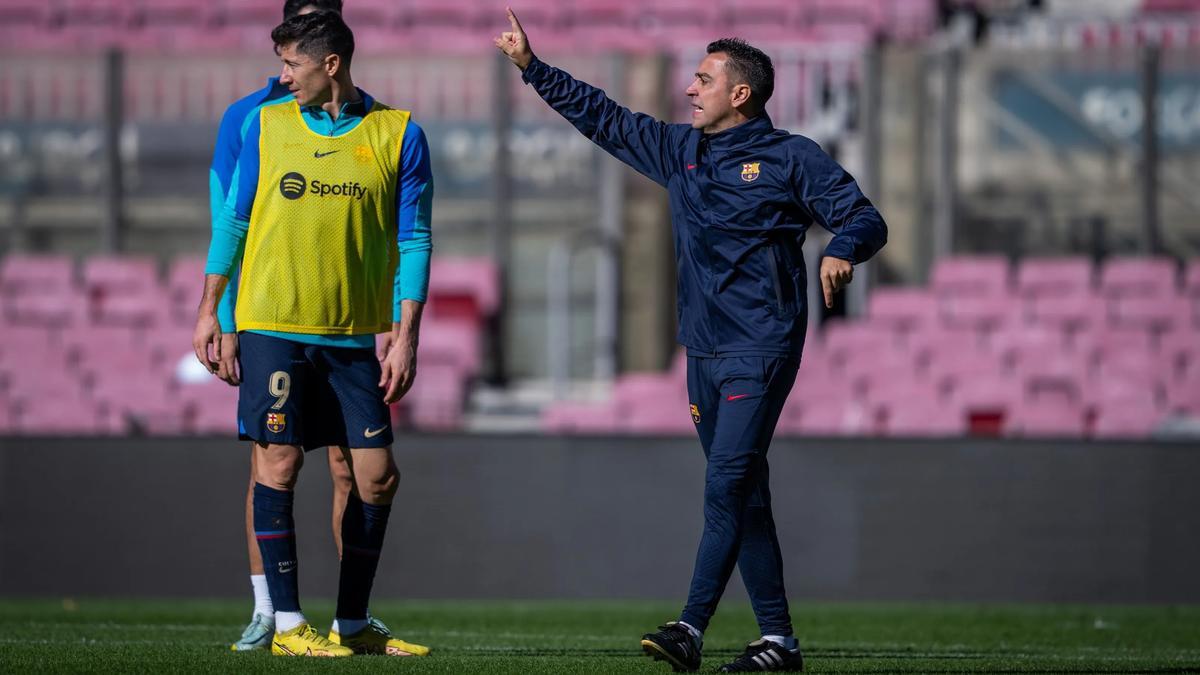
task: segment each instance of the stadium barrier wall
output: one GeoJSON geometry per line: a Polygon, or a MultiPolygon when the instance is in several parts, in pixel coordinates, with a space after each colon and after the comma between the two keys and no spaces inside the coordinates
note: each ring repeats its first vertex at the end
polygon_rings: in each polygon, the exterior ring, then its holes
{"type": "MultiPolygon", "coordinates": [[[[1200,603],[1200,489],[1200,449],[1193,444],[941,440],[778,439],[770,453],[775,512],[786,562],[788,591],[794,600],[901,600],[1200,603]]],[[[403,477],[376,586],[376,598],[684,598],[701,526],[703,459],[697,443],[689,439],[410,435],[401,437],[396,451],[403,477]]],[[[248,445],[221,439],[0,439],[0,596],[248,597],[242,506],[248,477],[248,445]]],[[[330,484],[323,451],[310,452],[298,486],[297,513],[302,591],[309,598],[335,596],[337,561],[329,529],[330,484]]],[[[739,579],[733,579],[728,596],[745,599],[739,579]]]]}

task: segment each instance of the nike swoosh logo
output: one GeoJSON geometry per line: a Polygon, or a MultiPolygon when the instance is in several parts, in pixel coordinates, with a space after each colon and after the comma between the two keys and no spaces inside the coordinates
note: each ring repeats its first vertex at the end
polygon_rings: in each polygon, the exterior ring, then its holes
{"type": "Polygon", "coordinates": [[[331,151],[323,153],[318,151],[314,151],[314,158],[322,158],[333,154],[339,152],[338,150],[333,150],[335,151],[331,151]]]}
{"type": "Polygon", "coordinates": [[[738,395],[731,395],[727,396],[727,401],[735,401],[746,397],[750,394],[740,394],[738,395]]]}
{"type": "Polygon", "coordinates": [[[378,435],[384,431],[387,427],[387,425],[376,430],[372,430],[369,428],[364,429],[364,438],[372,438],[378,435]]]}

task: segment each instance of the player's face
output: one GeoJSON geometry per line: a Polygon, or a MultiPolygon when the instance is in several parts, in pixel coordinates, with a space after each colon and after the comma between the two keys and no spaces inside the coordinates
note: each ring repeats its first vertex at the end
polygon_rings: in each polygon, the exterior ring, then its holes
{"type": "Polygon", "coordinates": [[[304,53],[297,51],[295,44],[290,44],[280,49],[280,56],[283,66],[279,82],[289,88],[300,106],[321,105],[330,99],[332,77],[326,60],[319,61],[304,53]]]}
{"type": "Polygon", "coordinates": [[[695,73],[695,78],[685,91],[691,103],[691,127],[711,133],[730,127],[736,111],[733,105],[733,89],[725,69],[726,56],[722,51],[706,55],[695,73]]]}

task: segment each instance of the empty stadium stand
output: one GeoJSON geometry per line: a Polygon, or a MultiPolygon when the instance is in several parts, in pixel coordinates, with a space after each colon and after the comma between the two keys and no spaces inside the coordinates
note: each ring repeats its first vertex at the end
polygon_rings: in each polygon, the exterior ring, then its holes
{"type": "MultiPolygon", "coordinates": [[[[881,288],[872,293],[866,318],[833,322],[808,340],[798,380],[779,423],[779,434],[922,436],[988,435],[1093,438],[1147,437],[1171,415],[1200,415],[1200,261],[1191,261],[1182,273],[1174,259],[1112,258],[1096,267],[1084,258],[1025,259],[1013,267],[1003,257],[949,257],[935,264],[928,287],[881,288]]],[[[589,403],[567,402],[553,405],[543,413],[543,429],[558,433],[691,433],[683,369],[678,365],[666,374],[628,374],[618,379],[609,400],[589,403]]]]}
{"type": "MultiPolygon", "coordinates": [[[[192,354],[191,339],[194,314],[203,279],[203,259],[182,258],[171,261],[161,279],[156,259],[132,257],[91,257],[77,268],[68,257],[9,255],[0,264],[0,433],[65,435],[142,433],[151,435],[204,434],[229,435],[235,434],[237,391],[204,372],[192,354]]],[[[495,267],[486,259],[436,259],[419,354],[420,376],[412,392],[394,407],[396,422],[424,429],[453,429],[461,427],[468,385],[480,372],[482,324],[497,308],[495,267]]]]}

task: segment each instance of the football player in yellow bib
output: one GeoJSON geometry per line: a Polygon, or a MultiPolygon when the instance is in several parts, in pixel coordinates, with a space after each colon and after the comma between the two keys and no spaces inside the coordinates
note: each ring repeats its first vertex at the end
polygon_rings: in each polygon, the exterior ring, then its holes
{"type": "Polygon", "coordinates": [[[222,357],[217,305],[232,270],[242,263],[235,310],[240,348],[239,432],[255,444],[254,529],[275,611],[275,655],[344,656],[354,653],[425,655],[429,649],[393,638],[377,623],[368,622],[367,605],[398,480],[388,405],[404,395],[415,377],[417,337],[428,280],[429,203],[432,193],[427,144],[408,112],[389,108],[355,87],[349,73],[354,47],[353,35],[337,12],[316,12],[288,19],[271,33],[284,68],[279,79],[295,100],[264,106],[250,118],[232,182],[237,184],[215,225],[193,345],[202,363],[216,373],[222,357]],[[326,446],[346,448],[354,484],[342,518],[342,557],[336,617],[328,639],[312,629],[300,608],[292,494],[306,450],[326,446]],[[390,348],[382,363],[374,355],[374,334],[390,332],[390,348]],[[425,255],[404,255],[407,241],[423,241],[425,255]]]}

